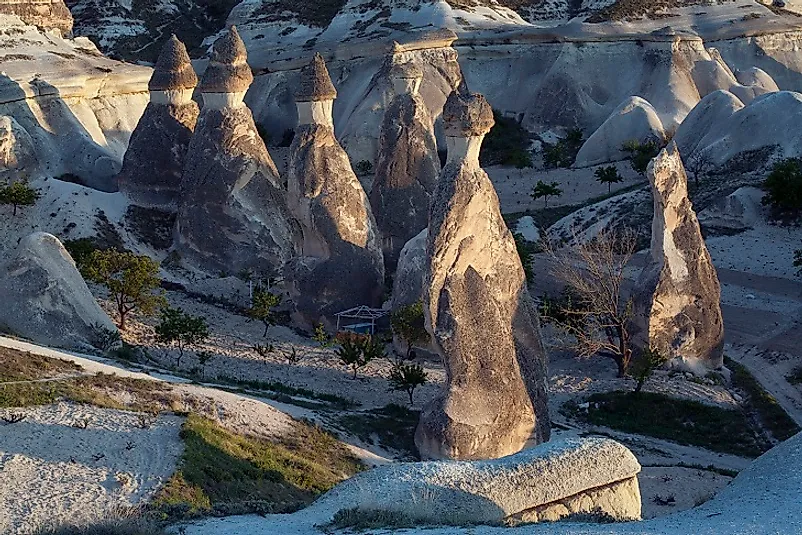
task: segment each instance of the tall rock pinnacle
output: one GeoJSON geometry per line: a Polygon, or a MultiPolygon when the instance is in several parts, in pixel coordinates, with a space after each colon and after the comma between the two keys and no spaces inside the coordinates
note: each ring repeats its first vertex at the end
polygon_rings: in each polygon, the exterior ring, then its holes
{"type": "Polygon", "coordinates": [[[477,459],[502,457],[521,450],[531,435],[538,443],[549,439],[550,430],[546,393],[546,358],[541,344],[537,313],[527,290],[525,276],[512,235],[501,216],[498,197],[487,175],[480,167],[478,157],[483,138],[493,125],[492,109],[482,95],[455,92],[448,97],[443,114],[448,145],[448,161],[440,176],[430,215],[423,301],[427,327],[444,362],[447,376],[446,391],[423,409],[414,440],[423,458],[477,459]]]}
{"type": "Polygon", "coordinates": [[[124,158],[122,170],[117,178],[120,191],[128,195],[135,204],[176,209],[186,155],[199,113],[199,108],[192,98],[193,90],[199,82],[183,43],[173,35],[164,45],[149,83],[151,100],[132,135],[124,158]]]}
{"type": "Polygon", "coordinates": [[[291,295],[296,306],[295,317],[300,324],[310,326],[320,321],[333,322],[335,313],[360,305],[379,306],[384,284],[384,265],[375,222],[366,194],[353,171],[348,156],[335,138],[332,117],[332,106],[336,93],[322,57],[317,54],[310,64],[302,70],[299,89],[296,94],[299,123],[291,149],[288,170],[288,201],[290,209],[302,226],[303,238],[300,244],[303,256],[296,260],[288,278],[291,282],[291,295]]]}
{"type": "Polygon", "coordinates": [[[635,319],[639,329],[635,339],[638,345],[655,349],[678,365],[700,374],[722,366],[724,335],[720,299],[721,293],[719,280],[703,238],[698,220],[688,197],[687,178],[677,146],[673,143],[653,160],[648,169],[654,200],[654,214],[650,257],[640,276],[635,302],[635,319]]]}
{"type": "Polygon", "coordinates": [[[193,265],[210,272],[238,273],[245,270],[262,277],[278,275],[294,252],[296,225],[287,209],[286,195],[275,165],[257,131],[251,112],[242,100],[252,80],[243,43],[233,27],[214,44],[209,67],[203,76],[200,84],[204,105],[188,150],[183,174],[175,240],[176,251],[193,265]]]}

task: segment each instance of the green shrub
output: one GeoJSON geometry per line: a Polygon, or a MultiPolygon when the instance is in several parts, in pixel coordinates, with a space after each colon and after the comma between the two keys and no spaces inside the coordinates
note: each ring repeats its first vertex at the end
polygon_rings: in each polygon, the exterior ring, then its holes
{"type": "Polygon", "coordinates": [[[393,312],[391,316],[391,325],[394,333],[407,342],[407,351],[406,358],[408,358],[413,345],[418,344],[425,344],[429,342],[430,338],[429,334],[425,327],[425,321],[422,302],[423,301],[419,300],[414,303],[393,312]]]}
{"type": "Polygon", "coordinates": [[[483,142],[480,152],[480,159],[481,165],[486,166],[498,165],[511,166],[521,169],[533,166],[532,157],[529,151],[530,135],[516,120],[504,116],[497,110],[493,111],[495,123],[483,142]]]}
{"type": "Polygon", "coordinates": [[[274,308],[281,304],[281,297],[262,288],[257,288],[254,292],[251,306],[248,310],[248,315],[251,319],[261,321],[265,327],[263,336],[267,336],[269,327],[275,325],[277,320],[274,308]]]}
{"type": "Polygon", "coordinates": [[[5,205],[11,205],[13,208],[12,216],[16,216],[19,207],[33,206],[41,198],[41,194],[38,189],[31,188],[26,182],[21,181],[17,181],[7,185],[0,187],[0,204],[5,205]]]}
{"type": "Polygon", "coordinates": [[[413,396],[416,388],[427,383],[428,377],[422,366],[418,364],[408,364],[400,361],[394,363],[390,371],[389,380],[391,390],[396,391],[405,391],[409,398],[409,404],[413,406],[413,396]]]}
{"type": "Polygon", "coordinates": [[[661,147],[655,140],[649,140],[642,142],[632,140],[625,143],[622,148],[623,151],[629,154],[630,163],[633,169],[640,174],[645,175],[651,160],[659,154],[661,147]]]}
{"type": "Polygon", "coordinates": [[[802,160],[795,158],[778,161],[763,183],[763,188],[766,192],[762,200],[763,204],[770,207],[774,218],[781,219],[793,219],[799,216],[802,209],[802,160]]]}
{"type": "Polygon", "coordinates": [[[569,167],[575,163],[576,157],[584,142],[583,133],[580,129],[572,129],[567,132],[567,136],[553,145],[544,144],[544,162],[547,168],[569,167]]]}
{"type": "Polygon", "coordinates": [[[165,307],[161,314],[161,322],[155,328],[156,336],[159,343],[176,345],[180,353],[175,366],[179,367],[186,348],[202,343],[210,336],[208,323],[205,318],[201,316],[196,317],[186,313],[180,308],[165,307]]]}

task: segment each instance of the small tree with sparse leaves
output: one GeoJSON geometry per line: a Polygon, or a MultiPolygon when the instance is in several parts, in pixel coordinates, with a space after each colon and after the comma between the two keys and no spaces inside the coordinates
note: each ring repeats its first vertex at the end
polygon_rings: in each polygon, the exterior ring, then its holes
{"type": "Polygon", "coordinates": [[[597,182],[608,185],[608,193],[611,193],[611,188],[612,184],[623,182],[624,178],[621,176],[616,167],[612,165],[598,168],[593,172],[597,182]]]}
{"type": "Polygon", "coordinates": [[[353,379],[356,379],[358,370],[366,365],[373,360],[384,355],[384,345],[378,337],[353,333],[339,333],[336,338],[338,346],[336,353],[342,363],[353,371],[353,379]]]}
{"type": "Polygon", "coordinates": [[[654,348],[646,348],[637,360],[632,367],[632,373],[633,377],[637,382],[634,392],[637,394],[641,392],[647,380],[652,377],[655,371],[667,361],[667,358],[654,348]]]}
{"type": "Polygon", "coordinates": [[[391,325],[394,333],[404,340],[407,345],[407,349],[405,357],[408,359],[414,344],[425,344],[429,342],[430,338],[429,334],[425,327],[425,321],[422,302],[423,301],[419,300],[414,303],[399,309],[392,313],[391,318],[391,325]]]}
{"type": "Polygon", "coordinates": [[[641,175],[645,175],[649,164],[659,153],[661,148],[657,141],[652,139],[642,142],[635,140],[628,141],[622,146],[622,150],[629,154],[630,163],[633,169],[641,175]]]}
{"type": "Polygon", "coordinates": [[[41,194],[38,189],[31,188],[28,184],[22,181],[17,181],[10,184],[0,187],[0,204],[9,205],[13,207],[12,215],[16,216],[19,207],[32,206],[41,198],[41,194]]]}
{"type": "Polygon", "coordinates": [[[152,314],[165,303],[163,295],[157,291],[162,281],[158,278],[159,265],[149,257],[136,255],[130,252],[111,250],[94,250],[81,268],[82,275],[88,280],[106,286],[115,304],[119,318],[118,328],[125,331],[128,314],[135,310],[146,315],[152,314]]]}
{"type": "Polygon", "coordinates": [[[535,201],[541,198],[544,198],[544,208],[548,208],[548,199],[551,197],[558,197],[562,195],[563,191],[557,182],[545,183],[541,180],[538,181],[530,195],[535,201]]]}
{"type": "Polygon", "coordinates": [[[332,344],[332,340],[330,336],[326,331],[323,323],[318,323],[315,327],[313,336],[313,340],[317,342],[320,346],[324,348],[328,347],[332,344]]]}
{"type": "Polygon", "coordinates": [[[426,384],[428,380],[428,376],[423,367],[418,364],[409,364],[399,361],[394,363],[390,371],[389,379],[390,390],[395,391],[405,391],[409,398],[409,404],[413,406],[414,400],[414,391],[420,386],[426,384]]]}
{"type": "Polygon", "coordinates": [[[198,361],[200,365],[201,371],[201,376],[205,378],[205,368],[207,364],[215,355],[210,352],[206,351],[202,351],[197,354],[198,361]]]}
{"type": "Polygon", "coordinates": [[[158,343],[175,344],[180,352],[175,365],[179,367],[186,348],[199,344],[206,340],[210,336],[208,324],[205,318],[201,316],[196,317],[186,313],[180,308],[165,307],[162,311],[161,323],[155,328],[158,343]]]}
{"type": "Polygon", "coordinates": [[[256,320],[262,322],[265,328],[263,336],[267,336],[269,327],[276,325],[276,318],[274,310],[281,302],[281,297],[266,290],[258,287],[254,292],[251,306],[248,310],[248,315],[252,320],[256,320]]]}

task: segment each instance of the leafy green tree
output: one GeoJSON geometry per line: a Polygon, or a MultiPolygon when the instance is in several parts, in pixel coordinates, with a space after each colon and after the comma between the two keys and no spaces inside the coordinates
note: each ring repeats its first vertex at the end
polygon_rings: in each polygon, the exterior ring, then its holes
{"type": "Polygon", "coordinates": [[[26,183],[22,181],[17,181],[7,185],[0,187],[0,204],[13,206],[13,216],[16,216],[18,207],[29,206],[33,206],[41,197],[39,190],[32,188],[26,183]]]}
{"type": "Polygon", "coordinates": [[[401,361],[393,363],[388,380],[392,391],[405,391],[409,398],[409,404],[413,406],[414,400],[414,391],[420,386],[426,384],[428,380],[428,376],[423,367],[418,364],[407,364],[401,361]]]}
{"type": "Polygon", "coordinates": [[[641,175],[645,174],[652,159],[658,155],[661,147],[656,141],[651,139],[644,142],[640,142],[633,140],[624,143],[622,150],[629,154],[630,162],[633,169],[641,175]]]}
{"type": "Polygon", "coordinates": [[[274,310],[281,302],[281,297],[266,290],[258,287],[254,292],[251,306],[248,310],[248,316],[252,319],[262,322],[265,328],[263,336],[267,336],[269,327],[276,325],[276,316],[274,310]]]}
{"type": "Polygon", "coordinates": [[[564,191],[558,187],[560,185],[556,182],[546,183],[539,179],[530,195],[533,200],[544,199],[544,208],[548,208],[548,201],[549,197],[560,197],[564,191]]]}
{"type": "Polygon", "coordinates": [[[529,150],[531,139],[530,133],[523,128],[519,122],[512,118],[506,117],[497,110],[493,110],[495,124],[487,135],[480,150],[480,161],[483,166],[499,165],[512,166],[521,169],[533,166],[532,156],[529,150]]]}
{"type": "Polygon", "coordinates": [[[647,347],[636,361],[632,367],[632,373],[633,377],[638,382],[634,391],[637,394],[641,392],[647,380],[653,376],[654,372],[668,360],[655,349],[647,347]]]}
{"type": "Polygon", "coordinates": [[[82,268],[82,274],[86,279],[106,287],[115,303],[119,319],[118,327],[124,331],[129,313],[135,310],[142,314],[148,315],[152,314],[165,303],[163,295],[157,291],[162,281],[158,278],[159,264],[148,257],[136,255],[130,252],[122,252],[114,250],[94,250],[82,268]]]}
{"type": "Polygon", "coordinates": [[[544,145],[544,162],[548,168],[569,167],[575,162],[576,157],[584,142],[582,129],[572,129],[567,132],[566,137],[562,139],[553,145],[544,145]]]}
{"type": "Polygon", "coordinates": [[[199,362],[201,370],[201,376],[205,378],[205,368],[207,364],[210,360],[214,358],[214,354],[208,351],[202,351],[197,353],[198,362],[199,362]]]}
{"type": "Polygon", "coordinates": [[[617,167],[611,165],[609,166],[601,167],[595,170],[594,175],[599,183],[606,184],[608,185],[608,193],[610,193],[612,184],[621,182],[625,179],[619,174],[617,167]]]}
{"type": "Polygon", "coordinates": [[[199,344],[207,340],[210,334],[208,324],[205,318],[201,316],[195,317],[178,308],[165,307],[161,313],[161,322],[156,327],[157,342],[176,345],[179,351],[176,366],[180,368],[180,363],[186,348],[199,344]]]}
{"type": "Polygon", "coordinates": [[[321,347],[329,347],[332,343],[331,337],[329,335],[326,331],[323,323],[318,323],[315,327],[313,336],[313,340],[320,344],[321,347]]]}
{"type": "Polygon", "coordinates": [[[373,360],[384,355],[384,344],[378,337],[353,333],[339,333],[337,336],[338,347],[335,352],[340,359],[341,363],[350,368],[353,373],[353,379],[356,379],[358,370],[366,365],[373,360]]]}
{"type": "Polygon", "coordinates": [[[518,254],[521,261],[522,265],[527,281],[532,281],[534,276],[534,265],[532,256],[538,252],[538,247],[531,242],[525,239],[523,235],[514,231],[513,236],[518,254]]]}
{"type": "Polygon", "coordinates": [[[766,192],[762,200],[763,204],[769,206],[776,218],[792,219],[798,217],[802,208],[802,160],[794,158],[779,161],[774,165],[772,170],[763,183],[763,188],[766,192]]]}
{"type": "Polygon", "coordinates": [[[393,312],[391,316],[391,325],[394,333],[403,339],[407,344],[407,349],[405,357],[408,359],[413,345],[428,343],[430,337],[428,332],[425,327],[425,322],[422,301],[418,300],[417,302],[401,308],[393,312]]]}

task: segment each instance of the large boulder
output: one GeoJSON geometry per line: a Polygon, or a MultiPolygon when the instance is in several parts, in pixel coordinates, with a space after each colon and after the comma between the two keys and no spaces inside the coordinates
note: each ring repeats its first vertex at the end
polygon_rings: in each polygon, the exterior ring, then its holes
{"type": "Polygon", "coordinates": [[[637,476],[641,468],[635,456],[623,445],[606,438],[571,438],[529,449],[502,459],[479,461],[436,461],[388,465],[360,474],[337,486],[312,506],[316,518],[333,516],[338,511],[352,508],[397,513],[418,525],[435,525],[514,524],[524,522],[555,521],[572,514],[602,513],[618,521],[640,520],[641,502],[637,476]]]}
{"type": "Polygon", "coordinates": [[[654,200],[654,213],[650,256],[640,275],[635,296],[636,345],[655,349],[674,364],[700,374],[723,366],[724,329],[720,303],[721,291],[716,271],[702,236],[699,223],[688,196],[687,179],[678,150],[673,143],[650,163],[648,173],[654,200]]]}
{"type": "Polygon", "coordinates": [[[276,167],[262,139],[258,133],[251,113],[242,100],[249,83],[250,71],[246,62],[246,50],[233,26],[214,45],[210,63],[201,82],[204,105],[185,158],[176,229],[176,249],[183,259],[208,272],[239,273],[246,270],[263,277],[277,275],[294,253],[296,225],[288,211],[285,191],[276,167]]]}
{"type": "Polygon", "coordinates": [[[662,144],[666,137],[665,130],[658,114],[651,104],[642,98],[634,96],[625,100],[589,138],[583,145],[577,155],[575,167],[587,167],[604,163],[619,161],[627,158],[627,153],[621,149],[625,144],[632,141],[640,143],[652,140],[662,144]]]}
{"type": "Polygon", "coordinates": [[[288,168],[288,201],[290,209],[302,226],[301,257],[295,259],[287,274],[291,297],[295,306],[295,320],[305,328],[320,322],[334,324],[334,314],[361,305],[380,306],[384,284],[384,267],[378,232],[367,196],[351,167],[349,158],[335,138],[331,113],[335,91],[322,57],[318,55],[304,70],[296,97],[300,121],[291,147],[288,168]]]}
{"type": "Polygon", "coordinates": [[[63,0],[0,0],[0,14],[18,15],[25,23],[36,26],[42,30],[56,29],[64,36],[70,36],[73,28],[73,17],[63,0]]]}
{"type": "Polygon", "coordinates": [[[185,46],[173,35],[165,44],[157,62],[149,86],[151,100],[132,135],[118,180],[119,189],[140,206],[174,207],[178,200],[186,155],[199,113],[198,105],[192,100],[192,93],[198,82],[185,46]]]}
{"type": "Polygon", "coordinates": [[[415,437],[422,458],[480,459],[500,457],[518,452],[533,435],[535,442],[548,440],[550,432],[545,383],[546,375],[545,354],[541,344],[538,317],[527,289],[525,277],[513,237],[502,217],[496,192],[486,173],[479,167],[478,154],[483,138],[493,125],[493,113],[483,96],[453,92],[444,109],[449,159],[441,174],[431,208],[423,300],[427,326],[436,349],[443,359],[447,376],[445,391],[423,409],[415,437]]]}
{"type": "Polygon", "coordinates": [[[730,233],[748,230],[754,227],[763,220],[763,207],[761,202],[765,191],[754,187],[741,187],[730,195],[716,200],[713,204],[698,214],[699,222],[706,232],[730,233]]]}
{"type": "Polygon", "coordinates": [[[396,271],[393,281],[393,286],[391,302],[391,309],[396,310],[415,303],[422,299],[425,267],[428,261],[427,251],[428,235],[428,229],[424,229],[405,244],[400,253],[396,271]]]}
{"type": "Polygon", "coordinates": [[[0,300],[5,303],[0,312],[0,327],[3,331],[34,340],[38,344],[77,349],[89,348],[99,328],[116,331],[116,327],[95,300],[69,254],[56,237],[45,233],[35,233],[22,240],[12,258],[0,267],[0,300]]]}
{"type": "Polygon", "coordinates": [[[422,69],[413,63],[393,63],[392,57],[386,69],[393,82],[396,95],[387,109],[381,129],[377,168],[370,196],[371,205],[382,239],[386,269],[394,271],[401,250],[407,242],[427,227],[430,198],[435,190],[440,167],[433,122],[418,90],[423,74],[422,69]]]}
{"type": "Polygon", "coordinates": [[[26,130],[16,122],[15,118],[8,116],[0,116],[0,180],[29,179],[39,165],[33,140],[26,130]]]}

